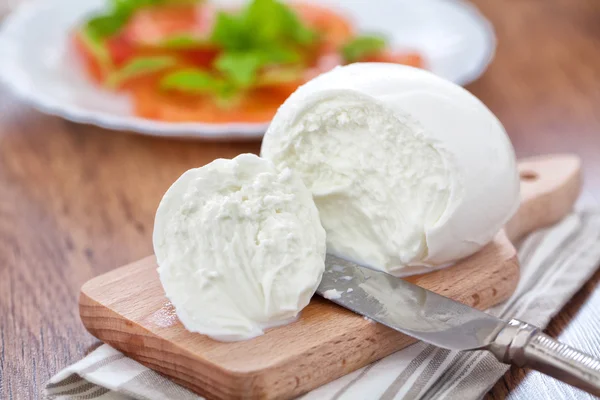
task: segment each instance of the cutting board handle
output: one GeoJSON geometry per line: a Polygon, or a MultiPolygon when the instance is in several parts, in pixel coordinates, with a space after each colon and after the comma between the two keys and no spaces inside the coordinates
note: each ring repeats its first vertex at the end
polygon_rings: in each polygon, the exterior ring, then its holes
{"type": "Polygon", "coordinates": [[[582,181],[581,172],[581,161],[578,156],[570,154],[562,154],[558,155],[548,155],[519,160],[518,167],[521,180],[521,204],[518,210],[511,220],[506,224],[505,229],[508,238],[514,243],[530,232],[550,225],[565,217],[572,209],[580,193],[582,181]]]}

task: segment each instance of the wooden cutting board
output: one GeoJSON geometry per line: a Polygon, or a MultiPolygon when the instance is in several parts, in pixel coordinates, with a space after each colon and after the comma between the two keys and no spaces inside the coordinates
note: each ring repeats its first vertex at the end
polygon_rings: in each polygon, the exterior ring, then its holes
{"type": "MultiPolygon", "coordinates": [[[[406,347],[415,340],[386,327],[369,321],[316,295],[297,322],[269,330],[262,336],[248,341],[229,343],[218,342],[201,335],[187,331],[178,320],[172,307],[164,295],[157,273],[155,260],[152,256],[90,280],[81,288],[80,305],[81,319],[90,333],[143,364],[166,375],[178,383],[210,399],[283,399],[292,398],[406,347]]],[[[520,209],[495,240],[479,252],[449,268],[409,278],[411,282],[479,309],[486,309],[508,298],[517,286],[519,272],[515,249],[508,238],[515,240],[528,232],[559,220],[571,210],[580,190],[580,161],[576,156],[558,155],[520,161],[522,200],[520,209]]]]}

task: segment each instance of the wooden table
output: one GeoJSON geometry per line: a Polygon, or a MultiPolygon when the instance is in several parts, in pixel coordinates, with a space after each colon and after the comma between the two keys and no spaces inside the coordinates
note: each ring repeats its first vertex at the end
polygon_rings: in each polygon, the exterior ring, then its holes
{"type": "MultiPolygon", "coordinates": [[[[67,122],[35,112],[0,88],[0,399],[31,399],[39,397],[44,382],[57,371],[79,359],[99,344],[85,331],[78,318],[77,301],[79,288],[87,279],[152,253],[151,236],[155,209],[164,191],[186,169],[199,166],[219,157],[232,157],[243,152],[258,152],[259,142],[219,143],[175,141],[111,132],[67,122]]],[[[468,88],[485,102],[505,125],[520,156],[565,151],[579,153],[584,159],[586,175],[586,195],[600,205],[600,160],[600,3],[596,0],[516,0],[492,1],[478,0],[478,4],[496,27],[499,43],[496,59],[484,76],[468,88]]],[[[579,341],[590,341],[598,337],[600,290],[595,289],[600,278],[599,272],[573,299],[552,322],[548,330],[554,336],[574,330],[579,341]]],[[[490,391],[489,398],[504,398],[510,390],[521,398],[532,398],[522,383],[524,372],[514,368],[490,391]]]]}

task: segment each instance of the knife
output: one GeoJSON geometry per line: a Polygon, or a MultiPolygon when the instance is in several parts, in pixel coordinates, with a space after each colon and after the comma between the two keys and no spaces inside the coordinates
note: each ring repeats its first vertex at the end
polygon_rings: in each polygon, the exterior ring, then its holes
{"type": "Polygon", "coordinates": [[[327,253],[325,272],[316,293],[339,305],[414,338],[446,349],[464,351],[487,350],[501,362],[534,369],[600,397],[600,360],[560,342],[546,335],[537,327],[515,319],[505,321],[381,271],[375,271],[327,253]]]}

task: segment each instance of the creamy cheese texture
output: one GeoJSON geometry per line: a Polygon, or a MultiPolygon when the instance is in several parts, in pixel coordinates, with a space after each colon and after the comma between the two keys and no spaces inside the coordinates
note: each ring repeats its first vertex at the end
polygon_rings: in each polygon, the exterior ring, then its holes
{"type": "Polygon", "coordinates": [[[400,276],[432,271],[474,253],[491,240],[516,210],[519,202],[519,182],[514,151],[502,125],[485,105],[463,88],[425,71],[405,66],[379,63],[359,63],[335,69],[303,85],[280,107],[263,140],[261,156],[270,160],[280,169],[291,168],[299,174],[312,193],[327,235],[328,252],[400,276]]]}
{"type": "Polygon", "coordinates": [[[262,334],[264,329],[292,321],[309,302],[319,283],[324,269],[325,247],[325,234],[310,192],[299,178],[288,169],[277,170],[271,162],[250,154],[243,154],[231,160],[218,159],[203,167],[187,171],[167,190],[156,212],[153,240],[160,279],[167,296],[173,304],[180,320],[188,330],[204,334],[218,340],[229,341],[248,339],[262,334]]]}

